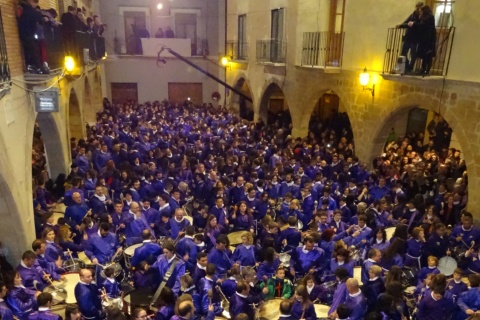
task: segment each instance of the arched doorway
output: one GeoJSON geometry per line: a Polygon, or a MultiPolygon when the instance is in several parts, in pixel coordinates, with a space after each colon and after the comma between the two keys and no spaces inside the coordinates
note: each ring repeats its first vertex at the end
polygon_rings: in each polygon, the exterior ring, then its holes
{"type": "Polygon", "coordinates": [[[32,153],[32,174],[34,179],[39,178],[42,170],[47,170],[50,176],[55,180],[58,175],[66,172],[66,164],[61,136],[52,114],[48,113],[38,113],[33,134],[32,153]]]}
{"type": "Polygon", "coordinates": [[[263,120],[267,124],[285,128],[290,128],[292,122],[287,100],[286,99],[282,89],[275,83],[271,83],[266,89],[262,97],[259,110],[259,118],[263,120]]]}
{"type": "Polygon", "coordinates": [[[96,121],[95,108],[92,97],[90,85],[88,78],[86,76],[84,84],[84,113],[85,121],[90,124],[94,123],[96,121]]]}
{"type": "Polygon", "coordinates": [[[83,120],[81,114],[78,98],[74,89],[72,89],[70,93],[69,102],[69,106],[68,110],[69,114],[69,136],[70,140],[75,139],[78,143],[78,140],[84,138],[84,129],[83,120]]]}
{"type": "MultiPolygon", "coordinates": [[[[432,204],[429,194],[424,191],[432,188],[436,198],[440,186],[445,187],[445,196],[438,200],[445,206],[449,197],[451,201],[458,201],[464,208],[467,200],[467,180],[463,178],[466,173],[466,163],[462,153],[461,142],[457,140],[455,134],[447,121],[439,114],[430,109],[423,108],[419,106],[407,106],[396,109],[384,120],[373,139],[373,143],[370,162],[378,169],[379,163],[383,163],[382,169],[386,166],[392,169],[391,177],[397,174],[399,178],[404,172],[413,171],[409,174],[415,177],[416,192],[424,195],[426,202],[432,204]]],[[[458,221],[451,220],[447,223],[452,225],[458,221]]],[[[432,203],[438,206],[439,213],[442,207],[437,203],[432,203]]],[[[403,181],[409,177],[407,173],[407,178],[403,177],[403,181]]]]}
{"type": "MultiPolygon", "coordinates": [[[[234,105],[238,104],[238,108],[239,112],[241,118],[246,119],[253,122],[254,116],[254,112],[253,103],[249,101],[243,97],[239,95],[234,93],[232,99],[232,104],[234,105]]],[[[235,85],[235,89],[239,90],[245,95],[252,99],[252,94],[250,89],[245,78],[240,78],[235,85]]]]}
{"type": "Polygon", "coordinates": [[[333,91],[328,91],[319,98],[312,112],[309,123],[309,131],[313,132],[315,135],[319,135],[326,130],[334,130],[337,137],[345,137],[349,141],[353,141],[353,133],[349,117],[346,112],[341,110],[340,103],[340,97],[333,91]]]}

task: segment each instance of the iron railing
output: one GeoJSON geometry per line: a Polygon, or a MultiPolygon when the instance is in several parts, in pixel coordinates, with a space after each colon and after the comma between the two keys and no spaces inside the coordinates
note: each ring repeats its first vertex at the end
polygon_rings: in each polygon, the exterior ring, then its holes
{"type": "Polygon", "coordinates": [[[262,63],[286,63],[286,51],[287,45],[286,41],[278,40],[258,40],[256,44],[256,54],[257,62],[262,63]]]}
{"type": "Polygon", "coordinates": [[[303,33],[302,55],[301,64],[305,66],[337,67],[341,67],[343,55],[344,32],[339,33],[326,31],[327,32],[307,32],[303,33]]]}
{"type": "MultiPolygon", "coordinates": [[[[433,59],[429,75],[440,76],[447,76],[455,32],[455,27],[442,27],[440,28],[436,28],[436,37],[435,56],[433,59]]],[[[404,59],[400,58],[402,55],[403,40],[405,35],[406,29],[400,28],[389,28],[388,30],[385,55],[383,69],[383,74],[403,74],[404,70],[402,66],[404,59]]],[[[417,57],[411,73],[414,74],[421,74],[421,69],[422,59],[417,57]]]]}
{"type": "Polygon", "coordinates": [[[231,56],[233,60],[248,60],[248,43],[244,42],[234,41],[227,41],[227,56],[231,56]]]}
{"type": "Polygon", "coordinates": [[[0,9],[0,27],[1,25],[0,32],[0,83],[10,82],[11,76],[8,61],[7,49],[4,30],[3,23],[1,8],[0,9]]]}

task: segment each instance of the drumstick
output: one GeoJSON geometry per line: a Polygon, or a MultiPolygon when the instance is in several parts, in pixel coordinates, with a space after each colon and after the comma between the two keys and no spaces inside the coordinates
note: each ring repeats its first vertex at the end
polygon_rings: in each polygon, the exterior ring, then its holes
{"type": "Polygon", "coordinates": [[[49,277],[45,271],[43,271],[43,273],[46,277],[47,275],[47,279],[53,287],[57,290],[59,290],[59,288],[55,285],[57,284],[54,284],[50,277],[50,275],[49,277]]]}
{"type": "Polygon", "coordinates": [[[107,303],[109,308],[110,306],[111,308],[111,304],[109,299],[108,298],[105,288],[102,288],[102,292],[104,296],[104,299],[107,303]]]}
{"type": "Polygon", "coordinates": [[[74,259],[73,259],[71,251],[68,249],[67,250],[67,251],[73,264],[75,264],[74,259]]]}

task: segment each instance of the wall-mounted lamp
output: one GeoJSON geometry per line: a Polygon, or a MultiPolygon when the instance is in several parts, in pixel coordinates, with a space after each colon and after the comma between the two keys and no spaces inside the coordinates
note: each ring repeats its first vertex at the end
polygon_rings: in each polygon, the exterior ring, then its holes
{"type": "Polygon", "coordinates": [[[65,70],[69,73],[73,72],[73,71],[75,68],[75,61],[73,57],[71,56],[65,56],[64,60],[64,64],[65,70]]]}
{"type": "Polygon", "coordinates": [[[223,66],[227,67],[231,61],[231,58],[227,56],[223,56],[220,61],[223,66]]]}
{"type": "Polygon", "coordinates": [[[366,87],[369,85],[371,78],[370,74],[365,67],[362,73],[360,74],[359,79],[361,86],[362,84],[363,90],[367,90],[371,91],[373,99],[375,92],[375,83],[373,83],[371,89],[370,87],[366,87]]]}
{"type": "Polygon", "coordinates": [[[162,10],[163,8],[163,4],[162,3],[158,3],[157,6],[157,10],[162,10]]]}

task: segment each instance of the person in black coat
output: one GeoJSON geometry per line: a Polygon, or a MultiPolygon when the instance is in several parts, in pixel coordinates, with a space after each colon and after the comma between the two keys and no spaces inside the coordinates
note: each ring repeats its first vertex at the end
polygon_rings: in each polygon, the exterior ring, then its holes
{"type": "Polygon", "coordinates": [[[40,57],[37,43],[35,37],[37,25],[42,23],[42,16],[41,12],[37,10],[39,0],[28,0],[22,4],[22,12],[18,20],[19,36],[24,50],[25,60],[27,67],[27,72],[34,73],[41,73],[40,64],[40,57]]]}
{"type": "Polygon", "coordinates": [[[418,29],[419,37],[418,49],[417,53],[418,57],[422,59],[422,70],[421,68],[422,75],[428,75],[430,71],[432,65],[432,61],[436,54],[436,36],[435,19],[431,10],[429,6],[423,6],[420,10],[420,14],[418,22],[409,22],[408,25],[414,28],[418,29]]]}
{"type": "Polygon", "coordinates": [[[418,29],[409,27],[409,22],[418,22],[420,14],[420,10],[423,5],[423,2],[417,2],[414,11],[407,18],[403,23],[397,26],[397,28],[405,28],[407,29],[404,36],[402,49],[401,56],[406,56],[407,60],[405,71],[407,72],[411,72],[414,66],[417,54],[418,34],[418,29]],[[410,51],[410,59],[408,59],[408,54],[410,51]]]}

